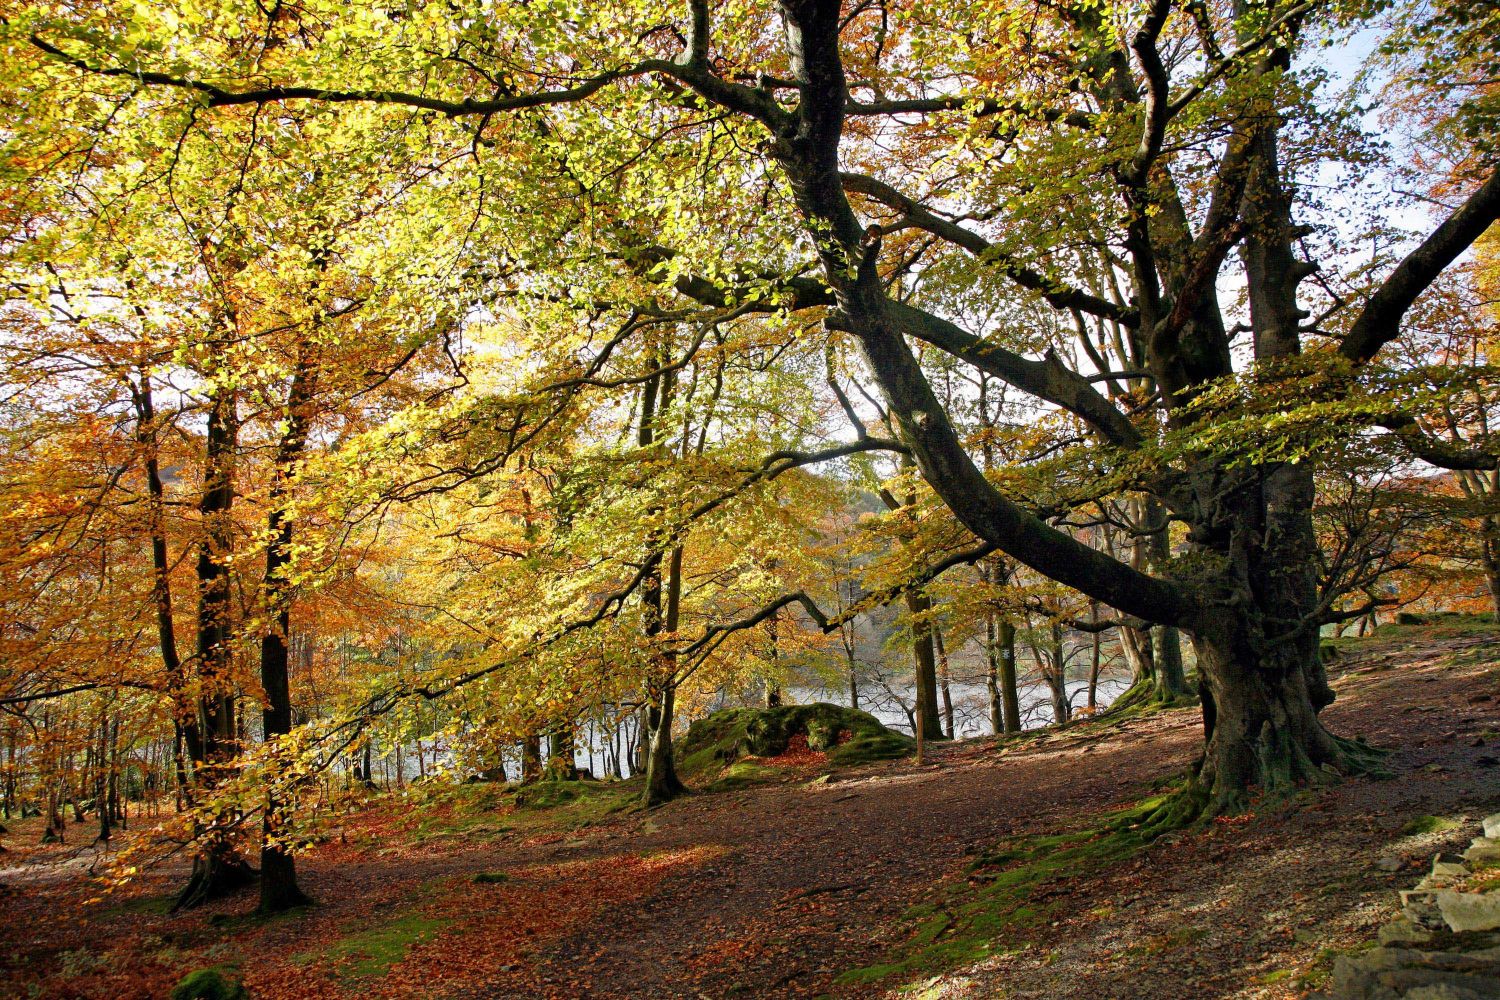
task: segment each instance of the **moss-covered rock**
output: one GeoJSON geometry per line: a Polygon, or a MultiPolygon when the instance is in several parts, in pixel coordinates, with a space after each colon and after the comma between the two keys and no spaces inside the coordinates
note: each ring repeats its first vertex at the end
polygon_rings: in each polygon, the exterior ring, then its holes
{"type": "Polygon", "coordinates": [[[516,806],[524,808],[547,809],[572,802],[588,794],[589,790],[582,780],[561,781],[557,780],[544,780],[519,787],[515,796],[516,806]]]}
{"type": "Polygon", "coordinates": [[[746,756],[773,757],[785,751],[795,735],[804,734],[811,749],[828,752],[830,764],[845,765],[904,756],[914,751],[914,740],[888,729],[869,713],[825,703],[791,705],[765,709],[745,708],[722,710],[693,723],[676,748],[679,771],[691,775],[713,774],[746,756]]]}
{"type": "Polygon", "coordinates": [[[221,968],[205,968],[188,973],[170,992],[170,1000],[248,1000],[249,994],[243,985],[221,968]]]}

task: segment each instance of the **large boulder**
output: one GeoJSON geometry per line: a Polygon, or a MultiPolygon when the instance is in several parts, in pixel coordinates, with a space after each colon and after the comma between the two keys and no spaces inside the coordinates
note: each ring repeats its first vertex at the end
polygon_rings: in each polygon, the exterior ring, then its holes
{"type": "Polygon", "coordinates": [[[692,723],[685,737],[676,746],[679,769],[689,774],[721,769],[746,756],[773,757],[785,751],[797,734],[805,735],[809,749],[828,753],[828,763],[838,766],[902,757],[912,753],[916,744],[911,738],[887,728],[869,713],[825,703],[791,705],[765,709],[743,708],[722,710],[692,723]]]}

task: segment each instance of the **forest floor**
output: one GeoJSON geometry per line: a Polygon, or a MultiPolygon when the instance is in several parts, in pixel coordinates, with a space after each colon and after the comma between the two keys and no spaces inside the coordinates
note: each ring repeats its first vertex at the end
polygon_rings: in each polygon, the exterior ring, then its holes
{"type": "Polygon", "coordinates": [[[645,814],[625,807],[630,786],[588,782],[572,800],[519,809],[504,788],[488,784],[373,798],[298,862],[303,884],[318,905],[267,921],[252,917],[254,891],[184,915],[164,912],[185,865],[168,864],[102,899],[88,874],[105,860],[89,845],[36,846],[35,820],[10,824],[0,867],[0,996],[161,999],[187,971],[221,965],[262,998],[667,998],[915,996],[925,998],[1276,998],[1301,996],[1325,980],[1335,955],[1365,947],[1434,852],[1466,844],[1481,816],[1500,809],[1500,630],[1462,620],[1439,626],[1395,627],[1345,647],[1334,668],[1339,701],[1324,714],[1332,729],[1388,749],[1393,780],[1351,780],[1239,817],[1134,846],[1093,834],[1108,813],[1156,794],[1191,762],[1202,732],[1196,709],[1170,711],[999,741],[983,738],[935,748],[921,768],[909,760],[863,765],[818,782],[822,756],[802,749],[753,770],[768,782],[692,796],[645,814]]]}

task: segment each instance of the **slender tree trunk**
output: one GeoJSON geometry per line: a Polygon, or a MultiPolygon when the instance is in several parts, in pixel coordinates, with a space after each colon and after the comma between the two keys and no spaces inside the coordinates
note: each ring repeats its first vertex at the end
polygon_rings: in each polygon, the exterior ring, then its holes
{"type": "MultiPolygon", "coordinates": [[[[765,681],[765,706],[767,709],[781,707],[783,698],[780,682],[780,661],[779,632],[780,618],[779,612],[771,615],[767,622],[769,645],[769,656],[771,676],[765,681]]],[[[768,568],[774,570],[775,564],[774,559],[768,568]]]]}
{"type": "Polygon", "coordinates": [[[1153,641],[1156,693],[1158,701],[1171,702],[1188,694],[1179,629],[1169,626],[1158,626],[1153,631],[1153,641]]]}
{"type": "Polygon", "coordinates": [[[105,713],[101,710],[98,723],[98,737],[97,766],[95,774],[95,804],[99,826],[98,841],[107,844],[111,838],[111,823],[112,817],[108,799],[109,779],[109,766],[108,721],[105,713]]]}
{"type": "MultiPolygon", "coordinates": [[[[645,774],[643,804],[652,808],[688,791],[676,774],[672,733],[675,712],[676,662],[670,654],[654,649],[646,689],[647,702],[640,735],[642,763],[645,774]]],[[[679,623],[683,550],[680,544],[666,554],[654,539],[641,589],[644,636],[648,645],[655,648],[663,631],[675,633],[679,623]],[[663,560],[668,566],[663,580],[663,560]]],[[[674,384],[669,373],[653,375],[643,384],[637,442],[643,453],[658,447],[658,412],[666,412],[674,384]]]]}
{"type": "Polygon", "coordinates": [[[14,731],[7,733],[7,765],[3,787],[3,800],[0,800],[0,809],[3,809],[3,817],[8,821],[11,817],[16,804],[16,769],[17,737],[14,731]]]}
{"type": "Polygon", "coordinates": [[[1005,732],[1004,712],[1001,699],[999,678],[1000,658],[996,617],[993,612],[986,612],[986,636],[985,647],[987,664],[986,681],[990,722],[994,735],[998,736],[1005,732]]]}
{"type": "Polygon", "coordinates": [[[939,666],[939,679],[942,704],[944,735],[950,740],[955,738],[955,725],[950,680],[950,666],[941,628],[934,624],[933,635],[939,666]]]}
{"type": "MultiPolygon", "coordinates": [[[[1157,700],[1164,703],[1174,702],[1188,693],[1182,655],[1179,629],[1171,626],[1158,626],[1153,631],[1153,651],[1152,664],[1154,668],[1155,695],[1157,700]]],[[[1142,519],[1150,526],[1161,526],[1150,537],[1147,544],[1147,561],[1153,571],[1163,576],[1170,575],[1171,544],[1166,509],[1155,499],[1147,499],[1141,506],[1142,519]]]]}
{"type": "Polygon", "coordinates": [[[1005,732],[1018,734],[1022,729],[1016,651],[1016,627],[1012,621],[1002,618],[997,625],[1000,662],[1000,679],[1005,721],[1005,732]]]}
{"type": "MultiPolygon", "coordinates": [[[[1100,631],[1093,631],[1091,635],[1092,644],[1090,669],[1088,683],[1086,704],[1091,715],[1097,710],[1097,695],[1101,664],[1101,646],[1102,640],[1100,631]]],[[[1098,620],[1098,605],[1097,601],[1090,601],[1090,622],[1097,626],[1098,620]]]]}
{"type": "MultiPolygon", "coordinates": [[[[1481,557],[1487,589],[1491,599],[1492,609],[1496,622],[1500,624],[1500,520],[1493,516],[1485,516],[1481,522],[1481,557]]],[[[1494,491],[1487,491],[1492,496],[1494,491]]]]}
{"type": "MultiPolygon", "coordinates": [[[[647,743],[644,800],[646,806],[654,806],[684,794],[687,790],[676,773],[672,737],[676,691],[675,662],[663,654],[655,690],[650,692],[651,701],[647,716],[648,726],[642,738],[647,743]]],[[[656,586],[647,588],[643,598],[648,601],[647,637],[659,634],[663,625],[668,632],[675,632],[679,624],[683,549],[678,545],[669,555],[667,571],[665,620],[649,610],[661,610],[661,573],[655,574],[656,586]]]]}
{"type": "Polygon", "coordinates": [[[1047,675],[1052,695],[1053,721],[1054,725],[1064,725],[1070,721],[1071,707],[1066,688],[1066,662],[1063,646],[1061,624],[1055,621],[1050,626],[1050,640],[1048,653],[1042,659],[1049,664],[1047,675]]]}
{"type": "Polygon", "coordinates": [[[938,710],[938,694],[936,656],[930,618],[931,602],[925,592],[919,589],[906,591],[905,599],[911,618],[912,644],[915,666],[916,708],[915,713],[923,739],[942,739],[944,735],[938,710]]]}

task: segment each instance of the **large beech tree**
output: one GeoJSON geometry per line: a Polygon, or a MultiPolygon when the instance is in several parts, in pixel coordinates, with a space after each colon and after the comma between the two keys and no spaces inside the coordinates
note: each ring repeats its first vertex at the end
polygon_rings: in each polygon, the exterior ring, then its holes
{"type": "MultiPolygon", "coordinates": [[[[1316,75],[1299,68],[1306,40],[1361,12],[1314,0],[1041,4],[694,0],[675,10],[629,2],[569,7],[519,2],[414,6],[183,4],[148,24],[132,5],[33,13],[7,23],[7,47],[54,88],[173,94],[195,115],[293,102],[380,107],[425,123],[422,140],[468,152],[475,268],[508,294],[591,308],[721,309],[806,313],[808,328],[853,344],[923,478],[971,533],[1014,559],[1139,621],[1181,629],[1196,650],[1207,742],[1197,784],[1214,809],[1236,806],[1252,785],[1275,787],[1367,765],[1366,752],[1327,731],[1317,713],[1333,699],[1317,657],[1317,632],[1330,608],[1319,590],[1311,514],[1318,434],[1387,427],[1421,457],[1453,467],[1493,468],[1495,457],[1436,443],[1392,400],[1370,396],[1365,377],[1421,292],[1491,226],[1500,211],[1500,180],[1483,154],[1474,156],[1464,198],[1372,284],[1332,297],[1344,258],[1298,182],[1341,157],[1348,124],[1319,100],[1316,75]],[[1124,490],[1150,498],[1187,539],[1176,557],[1141,567],[1117,559],[1047,522],[1061,502],[1030,503],[981,471],[914,354],[914,342],[947,352],[1084,427],[1074,504],[1124,490]],[[1045,303],[1069,321],[1091,364],[1070,368],[1053,339],[970,323],[974,304],[990,298],[1045,303]]],[[[1477,47],[1436,20],[1418,40],[1436,38],[1459,56],[1477,47]]],[[[125,127],[100,114],[97,129],[125,127]]]]}

